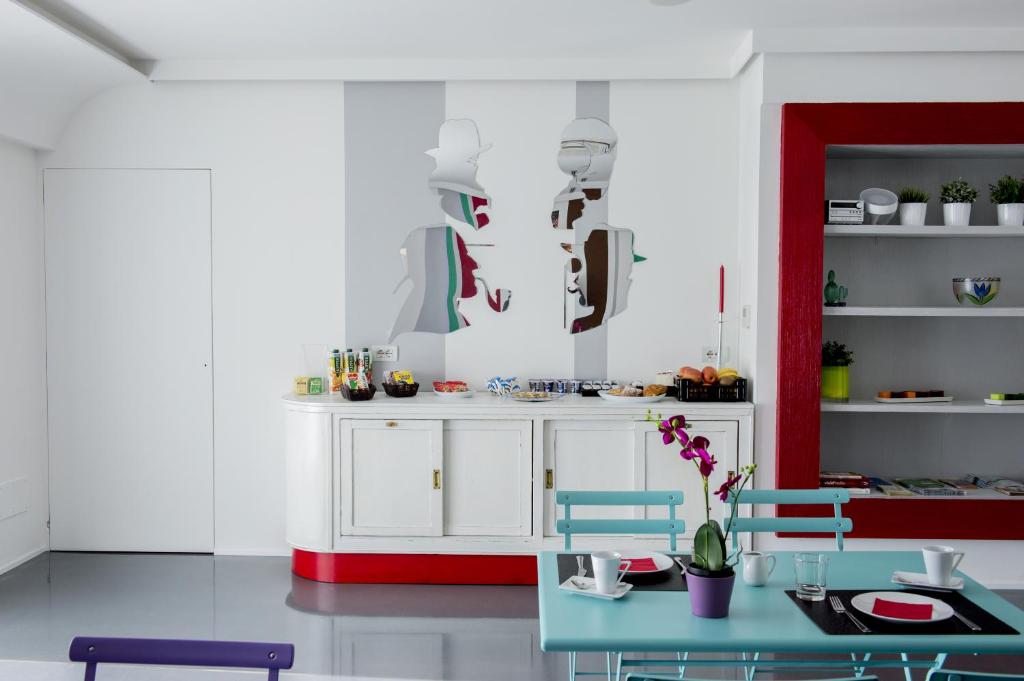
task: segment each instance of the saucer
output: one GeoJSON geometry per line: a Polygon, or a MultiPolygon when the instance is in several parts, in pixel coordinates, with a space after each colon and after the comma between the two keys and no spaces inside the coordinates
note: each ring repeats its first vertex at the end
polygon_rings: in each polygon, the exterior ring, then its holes
{"type": "Polygon", "coordinates": [[[948,591],[958,591],[964,589],[964,582],[963,578],[954,576],[950,585],[936,585],[929,582],[926,574],[900,571],[895,571],[892,576],[892,583],[907,587],[933,590],[948,591]]]}
{"type": "Polygon", "coordinates": [[[569,578],[559,586],[559,589],[570,593],[597,598],[604,600],[616,600],[622,598],[633,588],[632,584],[624,582],[620,582],[615,593],[611,594],[606,594],[598,592],[595,585],[595,579],[591,577],[578,577],[574,576],[569,578]]]}

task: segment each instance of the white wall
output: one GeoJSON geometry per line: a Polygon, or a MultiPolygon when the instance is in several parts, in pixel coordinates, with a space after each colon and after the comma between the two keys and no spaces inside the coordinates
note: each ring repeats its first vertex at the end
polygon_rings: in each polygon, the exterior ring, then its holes
{"type": "MultiPolygon", "coordinates": [[[[755,446],[760,486],[773,486],[775,479],[775,421],[777,368],[779,185],[781,103],[790,102],[904,101],[1024,101],[1024,80],[1007,76],[1019,72],[1024,63],[1024,54],[847,54],[765,55],[764,60],[763,105],[760,111],[761,129],[758,164],[760,171],[757,233],[759,274],[756,344],[757,372],[755,446]]],[[[990,586],[1024,587],[1024,542],[964,541],[952,541],[967,552],[962,568],[968,573],[990,586]]],[[[913,540],[855,540],[847,543],[849,549],[917,550],[924,542],[913,540]]],[[[762,538],[761,547],[784,549],[829,545],[826,541],[762,538]]]]}
{"type": "Polygon", "coordinates": [[[52,153],[41,156],[41,167],[196,167],[212,169],[215,483],[215,548],[220,553],[285,553],[283,412],[279,400],[303,365],[301,345],[344,338],[344,296],[341,267],[344,261],[343,90],[341,83],[168,83],[124,87],[106,92],[90,101],[74,118],[52,153]]]}
{"type": "Polygon", "coordinates": [[[34,151],[0,139],[0,373],[5,383],[0,395],[0,485],[12,480],[24,480],[22,489],[15,495],[27,503],[27,511],[0,521],[0,573],[46,549],[49,543],[46,525],[48,515],[44,291],[43,262],[43,234],[40,224],[40,189],[34,151]]]}
{"type": "MultiPolygon", "coordinates": [[[[343,276],[344,202],[343,84],[339,83],[146,83],[106,91],[76,114],[52,153],[41,156],[41,167],[200,167],[212,169],[215,426],[215,547],[221,553],[284,553],[283,413],[278,402],[294,375],[303,371],[302,343],[337,343],[345,337],[343,276]]],[[[716,343],[717,267],[725,263],[729,277],[727,343],[737,352],[738,285],[736,209],[738,94],[732,81],[669,81],[612,83],[611,117],[621,141],[610,197],[610,223],[636,230],[638,251],[650,259],[635,267],[629,310],[611,321],[609,369],[615,377],[645,379],[656,371],[699,362],[700,347],[716,343]]],[[[494,197],[493,225],[478,236],[506,248],[480,250],[481,271],[492,287],[511,287],[514,299],[506,320],[480,305],[471,328],[453,335],[447,354],[447,374],[481,383],[494,373],[568,374],[570,345],[559,315],[541,324],[533,308],[552,300],[552,310],[561,310],[561,235],[549,227],[550,202],[566,183],[555,162],[561,129],[575,116],[574,82],[449,82],[446,97],[447,115],[477,118],[483,140],[496,146],[480,159],[480,181],[494,197]],[[545,290],[547,269],[554,273],[550,291],[545,290]]]]}

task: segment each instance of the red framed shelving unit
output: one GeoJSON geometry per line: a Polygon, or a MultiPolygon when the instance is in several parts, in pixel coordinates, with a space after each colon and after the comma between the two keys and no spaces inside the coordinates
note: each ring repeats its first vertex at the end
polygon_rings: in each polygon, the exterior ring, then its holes
{"type": "MultiPolygon", "coordinates": [[[[820,466],[820,348],[822,333],[822,265],[824,245],[823,214],[827,146],[836,145],[1024,144],[1024,103],[861,103],[785,104],[782,109],[779,284],[779,333],[776,441],[776,484],[778,488],[816,488],[820,466]]],[[[1011,521],[1022,508],[1020,501],[993,499],[852,499],[845,513],[853,518],[853,537],[1024,540],[1024,524],[1011,521]]],[[[779,507],[780,516],[821,515],[820,507],[779,507]]]]}

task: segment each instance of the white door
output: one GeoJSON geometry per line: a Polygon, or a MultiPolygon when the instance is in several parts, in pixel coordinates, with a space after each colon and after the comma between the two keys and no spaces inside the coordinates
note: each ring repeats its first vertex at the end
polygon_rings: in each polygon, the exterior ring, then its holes
{"type": "MultiPolygon", "coordinates": [[[[679,455],[680,446],[665,446],[655,423],[639,422],[636,426],[637,449],[643,477],[642,488],[649,490],[683,490],[683,506],[676,510],[678,518],[685,519],[685,538],[692,538],[697,528],[705,522],[706,516],[701,478],[693,462],[682,459],[679,455]]],[[[703,421],[689,420],[687,430],[691,437],[701,435],[709,439],[709,452],[714,455],[718,464],[708,482],[712,493],[724,482],[729,471],[735,471],[738,466],[738,424],[734,421],[703,421]]],[[[667,506],[653,506],[646,509],[646,518],[667,519],[667,506]]],[[[711,496],[712,518],[722,522],[721,505],[717,497],[711,496]]]]}
{"type": "MultiPolygon", "coordinates": [[[[549,421],[546,426],[544,455],[545,459],[544,483],[545,489],[545,536],[556,536],[555,519],[563,517],[563,509],[555,505],[555,492],[561,490],[616,491],[642,489],[635,446],[634,421],[549,421]]],[[[573,510],[573,517],[579,519],[594,518],[609,519],[641,517],[641,511],[627,506],[585,507],[573,510]]]]}
{"type": "Polygon", "coordinates": [[[444,423],[444,534],[492,536],[507,535],[527,536],[531,534],[532,450],[532,423],[527,421],[452,420],[444,423]]]}
{"type": "Polygon", "coordinates": [[[339,428],[340,448],[340,501],[342,534],[355,535],[441,536],[443,527],[442,485],[443,469],[441,420],[404,420],[394,421],[341,419],[339,428]]]}
{"type": "Polygon", "coordinates": [[[51,548],[59,550],[205,552],[213,551],[213,493],[210,173],[203,170],[49,169],[44,171],[47,332],[47,374],[49,420],[51,548]]]}

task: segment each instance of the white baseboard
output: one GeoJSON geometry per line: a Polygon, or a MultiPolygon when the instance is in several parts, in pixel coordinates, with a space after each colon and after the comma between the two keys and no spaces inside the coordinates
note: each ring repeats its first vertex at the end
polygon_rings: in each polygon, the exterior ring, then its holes
{"type": "Polygon", "coordinates": [[[32,550],[0,566],[0,575],[1,575],[42,554],[49,550],[48,545],[32,550]]]}
{"type": "Polygon", "coordinates": [[[215,548],[214,555],[219,556],[243,556],[266,557],[291,557],[292,553],[291,549],[286,547],[285,548],[275,547],[276,548],[254,549],[229,548],[227,549],[215,548]]]}

